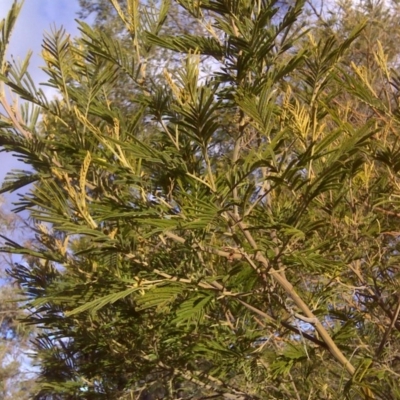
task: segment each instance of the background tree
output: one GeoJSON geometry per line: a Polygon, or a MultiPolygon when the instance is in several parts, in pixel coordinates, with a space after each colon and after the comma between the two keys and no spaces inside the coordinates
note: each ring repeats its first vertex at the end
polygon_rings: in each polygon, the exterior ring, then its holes
{"type": "MultiPolygon", "coordinates": [[[[21,297],[17,288],[5,273],[6,268],[10,266],[10,261],[3,253],[0,263],[0,279],[1,283],[0,298],[0,397],[5,400],[18,398],[22,400],[30,398],[33,390],[33,371],[29,371],[29,361],[26,351],[30,348],[29,341],[33,330],[21,323],[20,319],[27,315],[20,308],[18,300],[21,297]]],[[[17,223],[17,218],[13,215],[5,210],[2,198],[0,196],[0,224],[2,234],[6,234],[10,235],[16,231],[17,223]]]]}
{"type": "MultiPolygon", "coordinates": [[[[138,2],[130,1],[118,14],[133,41],[129,52],[126,43],[82,23],[82,37],[73,42],[62,30],[44,38],[44,56],[50,84],[61,92],[59,100],[48,102],[26,77],[26,68],[14,65],[2,81],[30,103],[22,118],[9,106],[2,117],[1,146],[23,158],[33,172],[11,174],[1,190],[15,190],[30,181],[34,186],[17,205],[18,211],[28,210],[36,226],[38,244],[34,248],[9,241],[4,251],[30,255],[30,266],[16,265],[10,273],[26,289],[30,311],[27,321],[43,329],[35,344],[42,383],[37,399],[164,397],[176,398],[369,399],[395,399],[400,396],[398,381],[399,321],[397,228],[399,187],[396,137],[398,128],[396,73],[389,70],[384,48],[371,48],[375,61],[370,68],[348,63],[367,22],[346,35],[315,25],[308,32],[302,25],[303,2],[279,11],[275,2],[245,0],[190,2],[173,2],[207,29],[208,34],[167,34],[161,29],[168,15],[169,2],[163,2],[151,23],[138,2]],[[140,78],[144,58],[158,47],[179,53],[184,65],[163,72],[164,79],[144,85],[140,78]],[[130,84],[133,105],[128,111],[115,97],[120,73],[130,84]],[[213,57],[214,69],[206,78],[200,72],[204,57],[213,57]],[[43,122],[38,126],[36,106],[44,111],[43,122]],[[381,93],[376,91],[377,82],[383,82],[381,93]]],[[[15,5],[5,25],[11,26],[19,8],[15,5]]],[[[9,29],[3,29],[2,45],[8,42],[9,29]]]]}

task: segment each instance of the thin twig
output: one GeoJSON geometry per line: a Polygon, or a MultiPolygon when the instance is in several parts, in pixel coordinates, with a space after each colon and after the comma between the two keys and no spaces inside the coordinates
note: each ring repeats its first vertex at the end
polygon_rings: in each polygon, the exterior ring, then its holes
{"type": "Polygon", "coordinates": [[[400,311],[400,299],[398,298],[397,306],[394,314],[393,315],[391,322],[385,333],[379,346],[376,352],[376,358],[379,358],[387,341],[392,330],[398,318],[400,311]]]}

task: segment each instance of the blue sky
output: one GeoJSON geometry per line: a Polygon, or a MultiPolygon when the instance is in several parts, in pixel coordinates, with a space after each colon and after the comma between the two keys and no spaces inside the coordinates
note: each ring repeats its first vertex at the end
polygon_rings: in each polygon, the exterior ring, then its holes
{"type": "MultiPolygon", "coordinates": [[[[74,36],[78,34],[77,25],[75,21],[79,7],[78,0],[25,0],[20,16],[16,24],[8,51],[8,57],[12,54],[15,59],[24,59],[29,50],[33,50],[29,71],[35,82],[38,83],[45,81],[46,76],[39,68],[43,64],[40,57],[43,34],[45,31],[49,32],[52,26],[60,27],[62,24],[66,31],[74,36]]],[[[0,183],[3,179],[7,172],[14,168],[24,168],[16,159],[9,154],[4,153],[0,153],[0,183]]],[[[7,14],[14,0],[0,0],[0,19],[3,19],[7,14]]],[[[16,198],[12,196],[13,201],[16,198]]]]}

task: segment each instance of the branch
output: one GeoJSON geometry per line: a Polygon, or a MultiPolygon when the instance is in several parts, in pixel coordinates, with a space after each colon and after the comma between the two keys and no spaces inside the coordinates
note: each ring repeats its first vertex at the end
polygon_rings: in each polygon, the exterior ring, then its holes
{"type": "MultiPolygon", "coordinates": [[[[243,256],[240,252],[233,249],[229,252],[217,249],[209,246],[205,246],[198,244],[191,246],[193,249],[200,248],[202,251],[214,254],[219,256],[224,257],[230,260],[237,259],[241,259],[244,257],[243,256]]],[[[183,238],[171,232],[164,232],[164,235],[173,240],[177,242],[182,244],[186,244],[186,240],[183,238]]]]}
{"type": "Polygon", "coordinates": [[[284,267],[280,265],[278,270],[272,267],[269,262],[260,252],[257,244],[245,225],[242,221],[236,219],[232,213],[227,213],[240,228],[249,244],[256,252],[256,259],[263,264],[272,276],[291,298],[299,309],[302,311],[305,317],[313,320],[313,323],[317,331],[323,340],[331,354],[341,363],[352,376],[356,372],[354,367],[337,346],[325,328],[303,300],[297,293],[292,285],[286,278],[283,272],[284,267]]]}
{"type": "MultiPolygon", "coordinates": [[[[291,284],[282,273],[283,267],[278,270],[274,269],[263,255],[258,250],[254,258],[261,262],[264,266],[278,283],[292,299],[296,305],[304,313],[304,317],[312,320],[317,331],[324,341],[322,342],[310,335],[304,333],[297,329],[296,333],[300,333],[306,338],[323,347],[328,349],[331,354],[341,363],[352,376],[355,372],[355,368],[347,359],[330,336],[317,317],[315,316],[307,305],[296,292],[291,284]]],[[[242,221],[236,221],[235,217],[231,213],[229,214],[242,231],[251,246],[257,251],[258,247],[251,234],[245,227],[242,221]]],[[[238,253],[230,253],[212,248],[207,246],[202,248],[202,250],[225,257],[229,259],[244,257],[238,253]]],[[[272,317],[242,300],[234,297],[243,305],[250,310],[271,321],[275,321],[272,317]]],[[[171,239],[182,244],[186,243],[185,239],[171,232],[165,232],[164,234],[171,239]]],[[[222,285],[218,284],[216,281],[211,284],[216,288],[223,289],[222,285]]],[[[289,326],[281,324],[292,331],[297,328],[289,326]]],[[[199,245],[193,245],[192,248],[195,248],[199,245]]]]}
{"type": "Polygon", "coordinates": [[[22,135],[25,139],[32,139],[32,133],[26,130],[22,125],[22,124],[17,117],[15,110],[13,108],[8,102],[5,97],[5,95],[1,95],[0,98],[0,103],[3,107],[14,126],[22,135]]]}

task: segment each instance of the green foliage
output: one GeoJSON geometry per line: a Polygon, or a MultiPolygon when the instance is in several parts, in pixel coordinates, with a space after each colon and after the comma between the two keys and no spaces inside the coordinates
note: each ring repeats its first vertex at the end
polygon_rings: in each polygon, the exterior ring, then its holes
{"type": "Polygon", "coordinates": [[[393,399],[400,397],[397,335],[399,331],[398,262],[398,150],[397,73],[390,70],[384,46],[372,50],[376,63],[371,67],[352,63],[366,31],[371,28],[368,19],[341,34],[332,22],[305,24],[304,3],[299,0],[285,8],[278,1],[250,0],[165,1],[145,7],[139,1],[113,2],[120,36],[110,36],[81,22],[81,36],[73,41],[61,28],[44,37],[43,54],[49,85],[58,90],[59,98],[49,103],[29,80],[25,63],[1,78],[5,86],[43,112],[40,124],[35,111],[27,114],[24,123],[13,108],[5,108],[0,140],[4,150],[18,154],[33,171],[28,175],[15,171],[3,185],[3,191],[18,190],[31,182],[35,183],[16,205],[18,211],[28,211],[38,233],[34,246],[7,241],[1,251],[25,255],[30,267],[17,264],[10,273],[26,291],[29,314],[25,322],[43,328],[35,343],[37,363],[41,371],[40,387],[35,398],[138,398],[148,395],[154,398],[393,399]],[[194,30],[166,31],[173,7],[190,16],[194,30]],[[179,53],[171,65],[147,69],[158,49],[179,53]]]}

